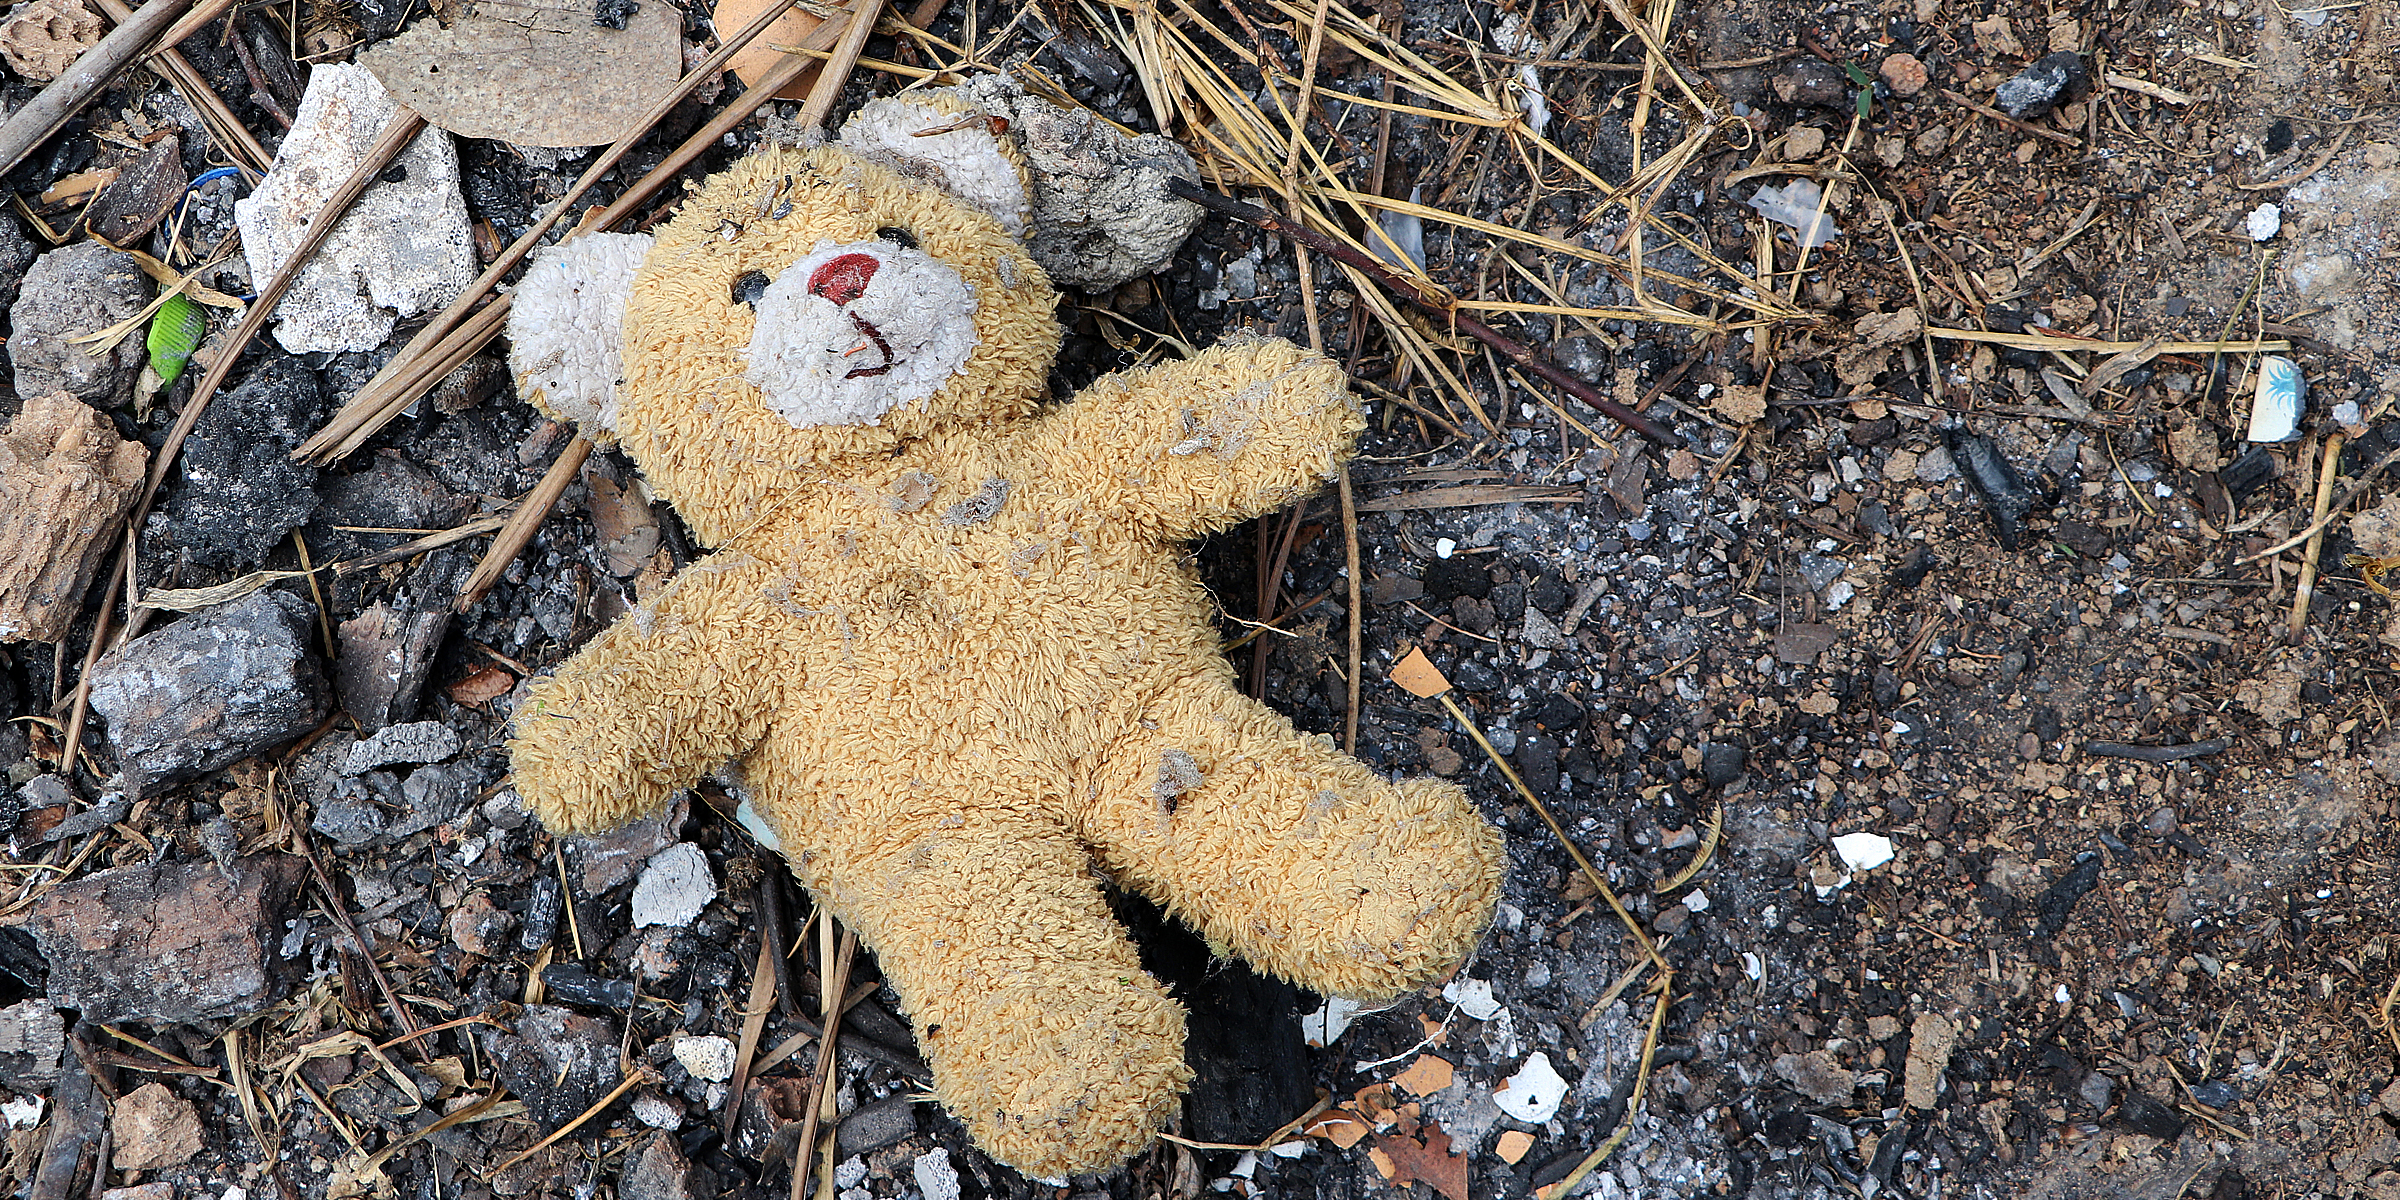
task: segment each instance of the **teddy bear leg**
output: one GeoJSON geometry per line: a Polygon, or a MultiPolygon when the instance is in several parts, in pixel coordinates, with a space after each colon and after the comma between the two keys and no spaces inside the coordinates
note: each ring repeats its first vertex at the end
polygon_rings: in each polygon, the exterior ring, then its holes
{"type": "Polygon", "coordinates": [[[1364,999],[1388,998],[1443,974],[1474,948],[1494,909],[1506,861],[1500,838],[1457,786],[1428,778],[1392,784],[1321,735],[1302,735],[1286,718],[1208,678],[1162,698],[1144,714],[1148,727],[1119,745],[1098,769],[1083,831],[1121,882],[1160,901],[1221,950],[1310,989],[1364,999]]]}
{"type": "Polygon", "coordinates": [[[1056,820],[1022,814],[952,809],[900,821],[879,834],[875,851],[802,855],[804,881],[862,934],[908,1010],[942,1101],[991,1155],[1035,1178],[1111,1169],[1145,1148],[1178,1105],[1190,1073],[1183,1058],[1184,1011],[1143,968],[1090,874],[1084,850],[1056,820]]]}

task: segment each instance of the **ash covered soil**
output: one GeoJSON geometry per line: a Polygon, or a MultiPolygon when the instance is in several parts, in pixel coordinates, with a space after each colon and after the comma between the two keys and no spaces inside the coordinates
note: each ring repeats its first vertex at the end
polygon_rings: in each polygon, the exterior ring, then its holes
{"type": "MultiPolygon", "coordinates": [[[[1668,451],[1458,342],[1480,413],[1437,395],[1316,263],[1313,306],[1288,243],[1213,216],[1162,274],[1066,304],[1060,394],[1156,350],[1152,330],[1199,343],[1238,327],[1322,340],[1366,382],[1372,426],[1353,471],[1363,607],[1349,612],[1344,521],[1332,494],[1196,548],[1254,690],[1310,730],[1343,734],[1349,620],[1363,621],[1357,754],[1383,769],[1456,778],[1506,831],[1513,863],[1499,923],[1456,979],[1380,1012],[1352,1013],[1226,963],[1134,900],[1120,909],[1190,1008],[1196,1084],[1179,1135],[1118,1173],[1056,1187],[995,1166],[931,1103],[905,1026],[862,955],[841,1043],[830,1179],[840,1197],[1526,1196],[1555,1186],[1621,1133],[1576,1194],[1605,1196],[2400,1197],[2392,803],[2400,784],[2392,607],[2345,558],[2388,553],[2333,522],[2297,636],[2287,634],[2324,453],[2338,433],[2336,497],[2363,513],[2392,490],[2369,470],[2394,447],[2393,292],[2400,144],[2390,113],[2394,13],[2384,0],[2299,13],[2268,2],[1783,7],[1743,1],[1676,12],[1664,45],[1733,122],[1656,201],[1688,237],[1806,315],[1765,324],[1668,287],[1665,300],[1735,328],[1512,314],[1496,322],[1690,439],[1668,451]],[[2247,443],[2253,353],[2163,352],[2084,392],[2108,354],[1891,332],[1904,309],[1938,329],[2118,341],[2288,341],[2311,394],[2292,441],[2247,443]],[[1430,657],[1491,745],[1603,871],[1672,972],[1668,986],[1534,811],[1448,711],[1386,682],[1413,649],[1430,657]],[[2022,125],[1988,115],[2001,84],[2052,51],[2077,54],[2091,90],[2022,125]],[[1748,203],[1761,185],[1819,180],[1840,236],[1809,254],[1748,203]],[[2248,222],[2268,202],[2282,227],[2262,244],[2248,222]]],[[[62,646],[7,649],[0,747],[15,801],[6,921],[0,940],[0,1082],[48,1107],[13,1107],[1,1173],[33,1200],[598,1197],[650,1200],[790,1194],[822,981],[806,903],[710,788],[618,835],[554,840],[514,803],[502,744],[512,696],[700,552],[621,460],[598,454],[494,591],[448,618],[480,540],[327,577],[244,616],[321,652],[339,715],[117,809],[106,774],[140,730],[95,725],[74,778],[53,774],[90,611],[62,646]],[[170,1011],[144,963],[219,954],[269,968],[170,1011]],[[801,944],[754,1028],[761,943],[801,944]],[[144,872],[146,892],[72,890],[105,868],[144,872]],[[631,1067],[647,1074],[566,1139],[542,1138],[618,1090],[631,1067]]],[[[140,546],[144,587],[204,588],[264,567],[358,560],[494,510],[530,489],[563,444],[487,362],[321,473],[284,460],[405,338],[363,355],[252,351],[185,455],[140,546]]],[[[1595,247],[1617,247],[1624,216],[1481,131],[1400,115],[1379,152],[1370,110],[1347,107],[1327,133],[1393,196],[1595,247]]],[[[1534,7],[1535,29],[1603,29],[1538,67],[1555,141],[1611,180],[1669,150],[1699,118],[1669,102],[1640,108],[1640,51],[1590,9],[1534,7]]],[[[1035,12],[1004,43],[1116,121],[1155,127],[1131,67],[1035,12]]],[[[573,175],[461,138],[467,209],[508,241],[573,175]]],[[[1392,8],[1404,40],[1462,79],[1510,79],[1488,7],[1392,8]]],[[[1484,241],[1426,225],[1427,272],[1474,299],[1551,304],[1484,241]]],[[[1516,250],[1572,306],[1639,304],[1623,275],[1516,250]]],[[[185,49],[227,98],[278,90],[277,40],[253,38],[264,79],[208,38],[185,49]]],[[[111,91],[92,127],[190,124],[154,81],[111,91]]],[[[82,128],[8,178],[28,196],[88,166],[107,144],[82,128]]],[[[1298,69],[1305,31],[1262,17],[1244,47],[1298,69]]],[[[1327,94],[1377,95],[1375,62],[1325,62],[1327,94]]],[[[118,428],[156,448],[186,390],[118,428]]],[[[363,6],[344,29],[387,37],[406,14],[363,6]]],[[[644,146],[652,162],[700,120],[695,106],[644,146]]],[[[1690,247],[1653,247],[1669,271],[1699,272],[1690,247]]],[[[973,16],[986,38],[1020,14],[1002,5],[973,16]]],[[[240,99],[234,110],[272,144],[272,118],[240,99]]],[[[843,108],[895,85],[862,72],[843,108]]],[[[931,29],[957,40],[967,15],[953,3],[931,29]]]]}

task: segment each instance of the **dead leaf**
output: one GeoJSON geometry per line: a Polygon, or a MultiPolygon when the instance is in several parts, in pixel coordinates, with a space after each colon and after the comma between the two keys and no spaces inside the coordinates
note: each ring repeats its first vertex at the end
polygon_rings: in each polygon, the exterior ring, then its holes
{"type": "Polygon", "coordinates": [[[1391,1081],[1401,1088],[1419,1097],[1430,1096],[1450,1086],[1455,1080],[1455,1067],[1445,1059],[1431,1054],[1423,1054],[1391,1081]]]}
{"type": "Polygon", "coordinates": [[[1801,666],[1813,665],[1817,657],[1838,640],[1838,632],[1830,624],[1787,621],[1780,625],[1773,639],[1773,648],[1778,660],[1786,665],[1801,666]]]}
{"type": "Polygon", "coordinates": [[[515,677],[504,669],[494,666],[487,666],[477,670],[450,687],[446,692],[454,702],[470,707],[478,706],[505,695],[515,687],[515,677]]]}
{"type": "Polygon", "coordinates": [[[1358,1090],[1347,1107],[1360,1114],[1372,1125],[1381,1125],[1393,1119],[1394,1104],[1391,1085],[1385,1082],[1358,1090]]]}
{"type": "Polygon", "coordinates": [[[2200,421],[2192,421],[2179,428],[2169,431],[2167,438],[2168,448],[2178,463],[2193,471],[2213,471],[2224,465],[2227,460],[2221,449],[2218,436],[2214,428],[2200,421]]]}
{"type": "Polygon", "coordinates": [[[1363,1117],[1346,1109],[1336,1108],[1322,1114],[1301,1132],[1307,1135],[1322,1138],[1342,1149],[1352,1148],[1371,1131],[1372,1127],[1363,1117]]]}
{"type": "Polygon", "coordinates": [[[2025,48],[2015,34],[2009,20],[2004,16],[1996,15],[1984,20],[1972,22],[1971,28],[1977,40],[1993,51],[2013,58],[2027,58],[2025,48]]]}
{"type": "Polygon", "coordinates": [[[1712,400],[1712,406],[1718,414],[1733,422],[1744,424],[1759,420],[1766,415],[1767,408],[1764,398],[1765,384],[1752,385],[1729,385],[1720,390],[1712,400]]]}
{"type": "Polygon", "coordinates": [[[1392,1166],[1389,1176],[1395,1184],[1424,1182],[1451,1200],[1468,1200],[1467,1161],[1464,1156],[1450,1152],[1451,1138],[1438,1124],[1428,1123],[1423,1127],[1424,1140],[1402,1136],[1377,1137],[1376,1148],[1392,1166]]]}
{"type": "Polygon", "coordinates": [[[2153,335],[2135,348],[2118,353],[2099,363],[2079,386],[2079,392],[2087,401],[2115,384],[2125,376],[2157,357],[2166,339],[2161,335],[2153,335]]]}
{"type": "Polygon", "coordinates": [[[399,102],[422,113],[433,124],[458,135],[543,147],[579,147],[612,143],[674,87],[681,68],[681,10],[664,3],[642,3],[621,31],[594,24],[590,7],[536,5],[512,0],[489,0],[462,8],[448,28],[427,20],[357,56],[399,102]]]}
{"type": "Polygon", "coordinates": [[[1852,328],[1861,345],[1869,348],[1895,346],[1915,339],[1923,332],[1923,322],[1917,310],[1912,307],[1889,313],[1871,313],[1860,317],[1852,328]]]}
{"type": "Polygon", "coordinates": [[[1419,647],[1413,650],[1392,669],[1390,676],[1392,682],[1420,698],[1430,698],[1449,690],[1450,683],[1419,647]]]}

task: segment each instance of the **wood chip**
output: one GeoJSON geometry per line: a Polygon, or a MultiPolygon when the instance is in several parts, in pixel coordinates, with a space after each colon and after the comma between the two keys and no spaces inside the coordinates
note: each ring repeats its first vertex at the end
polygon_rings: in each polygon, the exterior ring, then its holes
{"type": "Polygon", "coordinates": [[[1409,1067],[1394,1077],[1392,1082],[1404,1090],[1421,1097],[1432,1095],[1450,1086],[1455,1080],[1455,1068],[1447,1060],[1433,1054],[1425,1054],[1416,1059],[1409,1067]]]}
{"type": "Polygon", "coordinates": [[[1584,499],[1581,490],[1497,485],[1463,485],[1450,487],[1424,489],[1356,502],[1355,509],[1360,512],[1397,511],[1487,506],[1516,502],[1537,503],[1573,503],[1584,499]]]}
{"type": "Polygon", "coordinates": [[[20,640],[57,641],[64,638],[79,612],[85,592],[103,558],[110,549],[143,481],[147,456],[143,445],[120,438],[107,417],[63,391],[28,399],[24,408],[0,435],[0,493],[10,500],[0,511],[0,642],[20,640]]]}
{"type": "Polygon", "coordinates": [[[1495,1147],[1496,1154],[1504,1161],[1513,1165],[1520,1161],[1535,1143],[1533,1136],[1525,1132],[1517,1130],[1508,1130],[1501,1134],[1495,1147]]]}
{"type": "Polygon", "coordinates": [[[1392,682],[1420,698],[1430,698],[1449,690],[1451,684],[1420,648],[1413,650],[1393,668],[1390,677],[1392,682]]]}

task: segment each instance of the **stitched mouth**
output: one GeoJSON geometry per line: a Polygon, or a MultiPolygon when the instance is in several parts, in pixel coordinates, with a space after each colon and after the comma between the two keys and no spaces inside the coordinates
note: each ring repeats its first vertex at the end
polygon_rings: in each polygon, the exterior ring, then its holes
{"type": "MultiPolygon", "coordinates": [[[[884,375],[891,371],[895,363],[891,347],[876,326],[857,313],[851,311],[848,315],[856,327],[881,354],[882,360],[879,365],[852,368],[844,375],[845,379],[884,375]]],[[[847,353],[856,355],[868,348],[864,344],[847,353]]]]}

